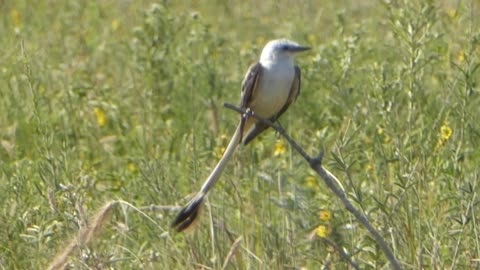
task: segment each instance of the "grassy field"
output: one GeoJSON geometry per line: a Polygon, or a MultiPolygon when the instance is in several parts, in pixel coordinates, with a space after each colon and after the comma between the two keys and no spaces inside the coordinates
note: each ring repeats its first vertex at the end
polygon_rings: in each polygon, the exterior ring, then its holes
{"type": "Polygon", "coordinates": [[[177,213],[168,207],[184,205],[201,185],[218,160],[240,116],[222,106],[224,102],[238,104],[241,81],[248,66],[256,61],[267,40],[286,37],[313,48],[296,59],[302,70],[302,91],[297,101],[281,119],[282,126],[312,155],[325,150],[324,165],[341,180],[356,208],[360,209],[384,238],[404,269],[480,269],[479,185],[480,171],[480,2],[476,0],[456,1],[352,1],[191,1],[69,1],[18,1],[0,1],[0,256],[0,269],[44,269],[67,251],[66,266],[72,269],[222,269],[275,269],[353,269],[338,253],[341,248],[360,269],[389,269],[388,261],[367,230],[359,224],[308,166],[277,133],[270,131],[246,147],[240,147],[208,200],[196,229],[188,234],[175,234],[168,226],[177,213]],[[228,255],[234,241],[242,237],[232,257],[228,255]]]}

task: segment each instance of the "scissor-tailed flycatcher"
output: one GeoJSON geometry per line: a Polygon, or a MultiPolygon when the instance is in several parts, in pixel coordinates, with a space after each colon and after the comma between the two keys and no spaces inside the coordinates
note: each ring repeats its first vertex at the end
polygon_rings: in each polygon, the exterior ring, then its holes
{"type": "MultiPolygon", "coordinates": [[[[288,108],[300,93],[301,75],[299,67],[294,65],[294,55],[298,52],[307,51],[309,47],[301,46],[294,42],[283,39],[270,41],[263,49],[259,62],[250,67],[242,83],[241,108],[248,109],[248,108],[256,114],[273,122],[277,120],[288,108]]],[[[197,194],[180,212],[172,224],[178,231],[182,231],[190,226],[195,220],[204,198],[208,192],[219,178],[226,164],[240,143],[247,144],[261,133],[269,127],[252,117],[241,120],[221,159],[204,184],[201,189],[197,194]]]]}

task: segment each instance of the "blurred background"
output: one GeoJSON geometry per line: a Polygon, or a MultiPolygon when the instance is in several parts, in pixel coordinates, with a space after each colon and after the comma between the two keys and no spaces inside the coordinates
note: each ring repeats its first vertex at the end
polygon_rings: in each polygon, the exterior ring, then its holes
{"type": "Polygon", "coordinates": [[[208,200],[197,228],[188,234],[175,234],[168,226],[177,213],[174,206],[184,205],[202,184],[222,154],[240,116],[222,106],[224,102],[239,104],[240,84],[250,64],[257,62],[263,46],[271,39],[287,38],[313,48],[296,59],[302,70],[302,94],[279,121],[311,156],[324,151],[324,165],[341,180],[349,197],[381,233],[405,269],[478,269],[480,260],[478,194],[480,128],[479,69],[479,1],[224,1],[0,1],[0,268],[5,269],[35,269],[47,267],[64,250],[71,250],[64,269],[267,269],[350,269],[354,266],[340,255],[343,250],[360,269],[388,269],[387,260],[364,228],[350,215],[299,155],[274,131],[268,132],[246,147],[240,147],[208,200]],[[232,257],[228,255],[235,239],[242,238],[232,257]],[[78,233],[94,226],[96,233],[88,237],[78,233]],[[94,217],[106,204],[108,210],[95,221],[94,217]]]}

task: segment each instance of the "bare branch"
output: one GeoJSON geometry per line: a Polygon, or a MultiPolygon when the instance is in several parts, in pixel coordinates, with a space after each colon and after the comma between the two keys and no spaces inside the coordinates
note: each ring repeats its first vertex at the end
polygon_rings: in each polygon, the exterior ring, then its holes
{"type": "Polygon", "coordinates": [[[289,143],[309,164],[312,169],[323,179],[326,184],[342,202],[347,210],[354,215],[359,222],[366,227],[366,228],[373,237],[382,250],[394,269],[398,270],[402,269],[399,263],[380,234],[369,222],[367,218],[363,213],[356,209],[347,197],[344,191],[336,185],[336,177],[322,166],[323,152],[320,152],[318,156],[315,158],[310,157],[285,131],[281,126],[259,116],[252,111],[243,109],[227,103],[225,103],[224,106],[237,112],[243,114],[245,114],[249,117],[253,117],[274,129],[284,137],[289,143]]]}

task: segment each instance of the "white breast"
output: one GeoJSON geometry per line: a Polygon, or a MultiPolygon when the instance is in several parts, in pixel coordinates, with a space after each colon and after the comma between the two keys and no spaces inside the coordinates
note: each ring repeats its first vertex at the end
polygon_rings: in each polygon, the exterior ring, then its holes
{"type": "Polygon", "coordinates": [[[282,62],[262,64],[264,69],[257,93],[251,105],[251,109],[262,117],[269,118],[278,113],[285,104],[288,98],[294,78],[295,72],[293,64],[289,61],[282,62]]]}

